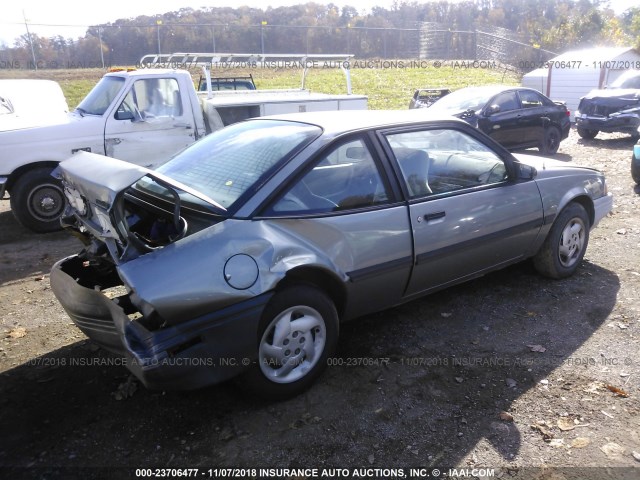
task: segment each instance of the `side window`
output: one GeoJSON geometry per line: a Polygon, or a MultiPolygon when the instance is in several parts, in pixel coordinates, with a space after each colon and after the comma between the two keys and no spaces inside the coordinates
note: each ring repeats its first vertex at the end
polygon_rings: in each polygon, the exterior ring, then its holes
{"type": "Polygon", "coordinates": [[[461,131],[441,129],[433,129],[394,134],[387,134],[386,138],[393,152],[401,171],[410,198],[418,198],[502,182],[507,179],[507,172],[503,160],[481,142],[461,131]]]}
{"type": "Polygon", "coordinates": [[[491,104],[494,105],[498,105],[500,108],[500,112],[505,112],[513,110],[520,108],[516,96],[515,92],[507,92],[497,95],[491,104]]]}
{"type": "Polygon", "coordinates": [[[287,213],[320,213],[367,207],[383,204],[389,201],[388,190],[370,153],[368,148],[360,138],[336,146],[316,161],[315,166],[293,185],[270,209],[270,214],[287,213]]]}
{"type": "Polygon", "coordinates": [[[535,92],[531,91],[525,91],[520,91],[519,94],[523,109],[524,108],[531,108],[542,107],[544,103],[543,98],[535,92]]]}
{"type": "Polygon", "coordinates": [[[145,79],[137,80],[116,112],[116,119],[120,120],[133,119],[143,120],[158,117],[176,117],[182,115],[183,109],[177,81],[171,78],[162,78],[158,79],[145,79]]]}

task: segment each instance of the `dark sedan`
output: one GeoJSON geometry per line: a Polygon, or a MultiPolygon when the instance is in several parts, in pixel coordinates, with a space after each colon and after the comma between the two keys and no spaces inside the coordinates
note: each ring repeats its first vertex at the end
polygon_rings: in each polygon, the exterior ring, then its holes
{"type": "Polygon", "coordinates": [[[551,155],[556,153],[562,140],[567,139],[570,129],[570,113],[564,104],[551,100],[537,91],[529,88],[495,85],[463,88],[451,93],[432,104],[429,109],[441,114],[448,114],[461,118],[491,137],[510,150],[517,150],[529,148],[538,148],[541,153],[551,155]]]}

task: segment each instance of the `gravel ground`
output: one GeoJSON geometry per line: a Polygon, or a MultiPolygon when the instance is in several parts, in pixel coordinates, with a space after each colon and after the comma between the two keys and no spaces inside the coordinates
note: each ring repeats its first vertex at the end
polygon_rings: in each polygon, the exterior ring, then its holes
{"type": "MultiPolygon", "coordinates": [[[[587,142],[572,132],[555,157],[569,163],[592,166],[604,171],[615,198],[614,212],[593,231],[583,264],[574,277],[557,282],[539,277],[527,262],[405,305],[346,324],[342,329],[338,356],[313,388],[294,399],[274,404],[251,398],[230,383],[193,392],[151,392],[136,382],[118,360],[94,346],[73,325],[55,299],[49,285],[49,269],[56,260],[80,249],[80,243],[66,234],[34,235],[20,227],[9,212],[8,200],[0,201],[0,368],[0,466],[8,478],[136,477],[135,468],[199,468],[198,476],[229,477],[209,468],[318,468],[370,469],[360,472],[383,478],[391,474],[376,469],[425,467],[424,478],[436,468],[447,474],[449,468],[496,469],[493,476],[510,478],[640,478],[640,314],[640,254],[639,192],[628,173],[633,142],[625,135],[603,134],[587,142]]],[[[308,472],[286,472],[297,478],[315,476],[308,472]]]]}

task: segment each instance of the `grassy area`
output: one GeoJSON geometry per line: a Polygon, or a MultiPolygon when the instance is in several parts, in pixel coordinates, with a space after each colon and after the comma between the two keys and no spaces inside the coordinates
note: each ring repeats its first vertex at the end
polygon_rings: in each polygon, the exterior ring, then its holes
{"type": "MultiPolygon", "coordinates": [[[[446,87],[453,90],[467,86],[501,83],[513,85],[519,84],[521,77],[505,69],[461,68],[446,64],[438,68],[433,66],[434,62],[425,62],[426,68],[351,68],[351,75],[353,93],[368,95],[370,109],[406,109],[415,89],[427,87],[446,87]]],[[[75,69],[71,70],[42,70],[36,71],[14,70],[0,70],[0,78],[37,78],[54,80],[60,83],[70,107],[74,108],[105,73],[100,69],[75,69]]],[[[255,69],[246,70],[236,69],[230,70],[214,71],[212,75],[227,76],[252,74],[258,88],[300,88],[302,71],[295,69],[255,69]]],[[[316,92],[331,93],[346,93],[346,81],[341,69],[312,69],[308,71],[306,88],[316,92]]],[[[199,73],[194,70],[194,80],[198,81],[199,73]]]]}
{"type": "MultiPolygon", "coordinates": [[[[468,86],[502,83],[512,85],[518,85],[521,77],[504,70],[475,68],[463,69],[445,65],[439,68],[381,68],[351,69],[352,93],[368,95],[370,109],[406,109],[416,88],[435,87],[446,87],[453,90],[468,86]]],[[[308,71],[306,87],[314,91],[328,93],[346,93],[345,75],[338,69],[317,70],[308,71]]],[[[253,70],[251,71],[258,88],[298,88],[301,83],[301,72],[294,70],[283,72],[270,70],[253,70]]]]}

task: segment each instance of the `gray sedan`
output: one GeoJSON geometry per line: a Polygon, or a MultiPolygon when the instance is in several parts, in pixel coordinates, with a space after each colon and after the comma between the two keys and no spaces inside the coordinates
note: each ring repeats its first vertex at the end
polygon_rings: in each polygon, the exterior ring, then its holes
{"type": "Polygon", "coordinates": [[[460,119],[425,116],[425,110],[310,113],[248,120],[210,134],[155,171],[82,151],[60,164],[57,171],[63,182],[68,204],[62,223],[87,244],[80,253],[57,262],[51,273],[52,290],[77,326],[101,346],[123,357],[128,368],[149,388],[192,389],[236,377],[239,384],[264,396],[280,398],[300,393],[316,379],[336,350],[340,322],[385,309],[531,257],[541,274],[557,279],[571,275],[581,263],[592,229],[613,207],[601,173],[540,157],[514,155],[460,119]]]}

